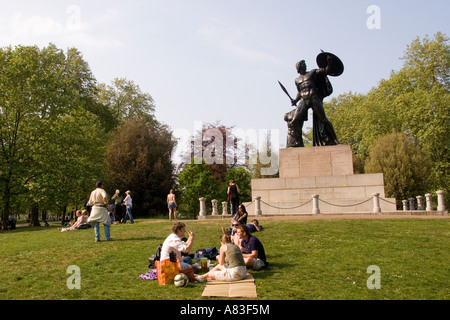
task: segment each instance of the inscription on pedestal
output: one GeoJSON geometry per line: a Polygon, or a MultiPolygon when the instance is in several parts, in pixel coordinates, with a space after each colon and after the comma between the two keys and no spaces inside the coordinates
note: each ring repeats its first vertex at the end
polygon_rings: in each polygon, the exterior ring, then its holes
{"type": "Polygon", "coordinates": [[[353,166],[351,148],[347,145],[339,145],[335,146],[314,147],[302,148],[294,148],[280,149],[279,162],[279,177],[298,177],[348,175],[353,174],[353,166]]]}

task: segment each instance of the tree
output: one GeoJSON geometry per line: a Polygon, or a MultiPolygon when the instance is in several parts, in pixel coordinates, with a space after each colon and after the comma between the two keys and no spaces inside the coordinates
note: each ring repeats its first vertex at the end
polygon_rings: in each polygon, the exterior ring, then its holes
{"type": "Polygon", "coordinates": [[[404,133],[399,133],[394,130],[393,132],[380,138],[372,145],[370,153],[365,165],[365,171],[368,173],[377,173],[382,172],[385,180],[385,192],[387,197],[393,197],[400,200],[425,194],[428,186],[430,169],[430,161],[427,156],[423,153],[419,145],[411,138],[404,133]]]}
{"type": "Polygon", "coordinates": [[[113,131],[113,138],[108,142],[105,160],[108,193],[112,194],[114,189],[118,189],[122,191],[130,190],[133,201],[133,209],[137,216],[146,216],[152,212],[166,210],[166,195],[173,186],[174,182],[173,175],[174,168],[171,158],[174,143],[171,138],[171,133],[166,126],[162,125],[157,126],[143,119],[129,118],[124,123],[113,131]]]}
{"type": "MultiPolygon", "coordinates": [[[[65,53],[51,44],[47,47],[40,49],[36,46],[26,46],[8,47],[0,50],[0,118],[0,188],[3,225],[5,226],[12,206],[19,196],[28,195],[32,208],[36,207],[38,190],[42,187],[40,180],[45,172],[44,168],[49,166],[48,159],[43,158],[47,154],[46,149],[54,137],[50,133],[49,129],[57,122],[60,116],[70,113],[74,109],[81,108],[88,110],[93,104],[94,86],[95,80],[87,64],[76,49],[72,48],[65,53]]],[[[38,225],[37,214],[33,214],[34,224],[38,225]]]]}
{"type": "Polygon", "coordinates": [[[110,85],[102,84],[98,84],[97,89],[98,89],[97,100],[99,104],[107,106],[113,116],[112,123],[115,126],[123,124],[127,119],[134,118],[140,118],[150,122],[156,121],[154,117],[155,107],[153,99],[150,94],[142,92],[139,86],[132,81],[124,78],[115,78],[110,85]]]}
{"type": "Polygon", "coordinates": [[[30,192],[42,207],[49,210],[62,211],[64,216],[67,207],[79,208],[84,206],[89,197],[88,190],[94,188],[96,181],[103,180],[102,173],[105,164],[104,159],[106,149],[105,142],[108,137],[94,116],[83,108],[73,110],[66,115],[61,115],[48,130],[49,140],[42,152],[42,156],[45,160],[42,164],[42,174],[38,184],[29,186],[30,192]]]}
{"type": "Polygon", "coordinates": [[[204,161],[200,164],[196,164],[192,158],[191,163],[185,166],[181,173],[178,176],[178,187],[181,194],[181,199],[179,202],[179,207],[180,211],[184,211],[190,215],[195,217],[198,213],[200,208],[199,203],[199,198],[205,197],[207,202],[220,197],[219,188],[220,184],[204,161]]]}
{"type": "Polygon", "coordinates": [[[250,172],[243,167],[233,168],[228,171],[226,177],[226,183],[223,184],[222,190],[220,194],[222,196],[217,200],[225,201],[227,196],[227,191],[229,184],[228,182],[231,180],[235,180],[240,190],[240,202],[247,202],[252,201],[251,196],[251,176],[250,172]]]}
{"type": "Polygon", "coordinates": [[[431,173],[432,178],[428,193],[441,189],[449,193],[450,178],[448,174],[450,163],[450,147],[448,143],[450,139],[450,94],[449,90],[450,52],[449,38],[441,33],[437,33],[432,40],[428,36],[423,39],[416,38],[407,48],[403,57],[404,63],[403,67],[397,72],[392,71],[389,79],[380,81],[378,85],[366,94],[345,94],[333,99],[326,107],[330,121],[334,124],[339,138],[341,142],[351,145],[354,154],[363,162],[367,159],[372,145],[381,137],[394,130],[405,133],[418,144],[430,160],[432,164],[431,173]]]}

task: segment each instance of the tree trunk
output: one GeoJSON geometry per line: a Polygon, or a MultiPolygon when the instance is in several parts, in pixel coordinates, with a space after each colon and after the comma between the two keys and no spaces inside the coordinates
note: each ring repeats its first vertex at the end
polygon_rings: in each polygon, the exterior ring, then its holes
{"type": "Polygon", "coordinates": [[[65,222],[67,222],[65,220],[67,207],[65,206],[64,205],[63,210],[61,221],[62,226],[65,226],[65,222]]]}
{"type": "Polygon", "coordinates": [[[39,227],[41,226],[39,220],[39,210],[38,203],[34,203],[31,210],[31,218],[30,225],[33,226],[39,227]]]}
{"type": "Polygon", "coordinates": [[[8,182],[5,187],[5,190],[3,196],[3,203],[2,222],[2,229],[5,230],[6,230],[8,220],[9,216],[10,198],[10,190],[8,182]]]}

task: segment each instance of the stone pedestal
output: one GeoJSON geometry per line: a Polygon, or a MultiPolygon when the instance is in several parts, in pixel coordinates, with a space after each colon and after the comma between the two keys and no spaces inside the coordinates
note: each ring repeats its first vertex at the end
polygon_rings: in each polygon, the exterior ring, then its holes
{"type": "Polygon", "coordinates": [[[261,197],[261,208],[262,214],[287,214],[306,213],[310,214],[338,212],[346,213],[355,212],[374,212],[374,194],[377,194],[377,201],[376,212],[396,211],[395,199],[386,199],[382,201],[385,196],[383,174],[353,174],[353,164],[350,146],[346,145],[337,146],[311,147],[280,149],[279,160],[279,178],[257,179],[252,179],[252,198],[261,197]],[[313,203],[312,199],[313,195],[318,195],[318,203],[313,203]]]}
{"type": "Polygon", "coordinates": [[[353,165],[351,149],[349,145],[335,145],[337,146],[315,147],[294,148],[280,149],[279,160],[279,177],[281,178],[290,177],[288,178],[303,177],[328,176],[349,175],[353,174],[353,165]]]}

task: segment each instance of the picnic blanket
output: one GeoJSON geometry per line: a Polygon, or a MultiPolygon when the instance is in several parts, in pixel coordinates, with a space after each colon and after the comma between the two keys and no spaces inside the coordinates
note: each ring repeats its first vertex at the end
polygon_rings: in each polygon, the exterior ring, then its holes
{"type": "Polygon", "coordinates": [[[243,280],[229,282],[225,281],[213,280],[208,280],[204,290],[201,296],[227,297],[250,297],[255,298],[257,297],[256,288],[253,276],[248,272],[246,276],[243,280]]]}

